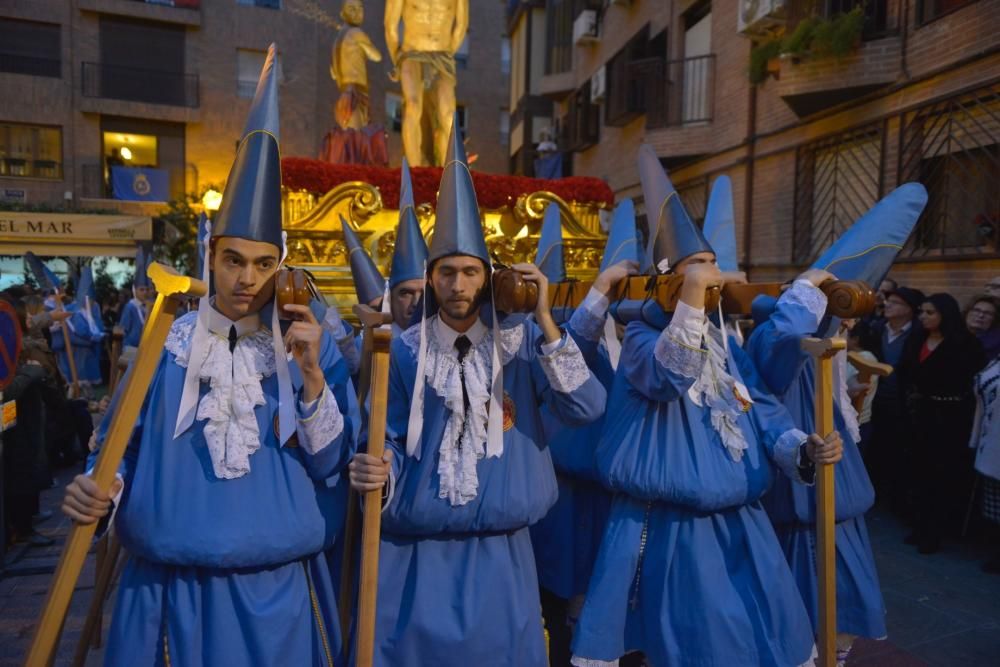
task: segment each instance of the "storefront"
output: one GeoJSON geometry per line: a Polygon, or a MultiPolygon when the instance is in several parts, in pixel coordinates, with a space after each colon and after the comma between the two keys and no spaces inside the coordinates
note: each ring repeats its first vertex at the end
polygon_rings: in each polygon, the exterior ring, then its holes
{"type": "Polygon", "coordinates": [[[56,256],[87,257],[134,257],[136,250],[136,243],[152,241],[152,219],[147,216],[59,213],[20,212],[0,211],[0,255],[19,256],[30,250],[41,257],[56,256]]]}

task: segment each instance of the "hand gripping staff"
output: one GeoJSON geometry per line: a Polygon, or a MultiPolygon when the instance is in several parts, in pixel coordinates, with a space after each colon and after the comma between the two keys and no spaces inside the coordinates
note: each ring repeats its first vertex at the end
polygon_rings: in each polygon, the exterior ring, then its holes
{"type": "MultiPolygon", "coordinates": [[[[143,330],[136,358],[124,380],[126,384],[121,400],[113,416],[107,436],[92,475],[98,487],[107,494],[114,479],[162,352],[168,334],[183,297],[200,297],[206,293],[207,287],[204,282],[182,275],[162,264],[152,263],[147,272],[159,295],[143,330]]],[[[97,525],[73,525],[69,534],[53,579],[24,664],[30,667],[45,667],[51,663],[72,595],[97,525]]]]}
{"type": "MultiPolygon", "coordinates": [[[[366,305],[355,305],[354,312],[364,326],[362,354],[364,366],[360,382],[364,387],[367,383],[367,393],[370,400],[367,452],[370,456],[381,458],[384,452],[387,413],[391,335],[391,315],[375,311],[366,305]]],[[[366,491],[363,508],[361,565],[357,620],[356,667],[371,667],[373,660],[382,505],[381,490],[366,491]]]]}

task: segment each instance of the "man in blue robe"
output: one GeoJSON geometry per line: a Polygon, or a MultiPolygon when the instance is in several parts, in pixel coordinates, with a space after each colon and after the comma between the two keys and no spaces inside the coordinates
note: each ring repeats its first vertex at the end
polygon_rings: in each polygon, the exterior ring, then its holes
{"type": "Polygon", "coordinates": [[[134,355],[134,351],[138,346],[150,307],[150,303],[155,299],[155,293],[146,272],[150,263],[150,257],[146,256],[141,246],[137,250],[132,290],[133,298],[127,302],[123,308],[118,325],[123,334],[122,347],[123,354],[130,356],[134,355]]]}
{"type": "MultiPolygon", "coordinates": [[[[335,486],[353,451],[357,412],[349,410],[351,388],[345,363],[306,306],[286,306],[286,314],[300,319],[281,325],[273,298],[273,277],[285,254],[281,223],[277,109],[276,48],[270,46],[245,131],[212,232],[210,256],[214,294],[173,324],[120,470],[121,497],[113,524],[130,558],[122,576],[105,659],[107,665],[331,665],[340,648],[333,584],[325,555],[343,521],[344,504],[335,486]]],[[[107,512],[110,500],[83,474],[68,487],[63,510],[76,521],[90,522],[107,512]]]]}
{"type": "MultiPolygon", "coordinates": [[[[598,481],[592,458],[604,423],[604,418],[578,428],[567,426],[543,406],[543,428],[556,473],[558,496],[556,503],[541,521],[531,527],[531,536],[538,574],[543,615],[548,636],[550,665],[569,664],[572,627],[579,615],[611,503],[611,495],[598,481]]],[[[567,329],[579,346],[589,367],[606,391],[610,391],[615,367],[607,348],[618,341],[618,334],[613,322],[606,326],[609,297],[621,281],[639,269],[633,204],[627,199],[615,209],[601,266],[592,288],[578,308],[571,313],[556,309],[559,315],[569,315],[567,329]]],[[[545,214],[535,262],[551,284],[567,281],[562,249],[561,216],[558,206],[551,203],[545,214]]]]}
{"type": "Polygon", "coordinates": [[[100,362],[102,344],[106,335],[96,299],[91,266],[83,266],[76,292],[76,311],[67,323],[70,330],[76,368],[80,382],[84,385],[99,385],[102,381],[100,362]]]}
{"type": "Polygon", "coordinates": [[[617,492],[573,644],[574,664],[589,667],[615,664],[627,651],[642,651],[650,665],[730,665],[795,666],[811,660],[814,644],[811,628],[792,576],[759,499],[770,485],[776,464],[794,479],[809,480],[814,472],[812,461],[831,464],[839,459],[841,446],[836,433],[824,440],[795,429],[786,410],[765,390],[751,362],[705,313],[706,289],[721,287],[723,279],[708,243],[687,215],[652,149],[641,147],[639,169],[651,232],[646,254],[660,272],[675,271],[685,278],[672,318],[651,301],[645,318],[629,322],[609,402],[611,406],[597,453],[597,465],[603,482],[617,492]]]}
{"type": "MultiPolygon", "coordinates": [[[[859,220],[813,264],[812,270],[796,281],[770,308],[770,317],[755,328],[746,347],[768,388],[783,402],[801,428],[811,430],[815,422],[815,368],[808,354],[801,349],[802,338],[815,335],[846,336],[845,324],[824,319],[828,299],[818,287],[836,271],[836,278],[865,281],[868,285],[879,285],[909,236],[927,201],[926,191],[918,184],[906,184],[890,194],[859,220]]],[[[856,636],[878,639],[886,637],[885,610],[864,516],[874,502],[874,491],[858,447],[860,437],[858,418],[847,389],[847,351],[842,351],[834,357],[834,421],[844,443],[844,458],[835,471],[835,512],[838,655],[839,664],[845,661],[856,636]]],[[[815,489],[796,484],[780,473],[764,503],[799,587],[815,632],[819,628],[816,561],[815,489]]],[[[768,297],[757,297],[755,308],[761,318],[768,297]]]]}
{"type": "Polygon", "coordinates": [[[389,491],[382,519],[374,664],[381,666],[547,666],[537,580],[528,527],[542,518],[556,500],[556,480],[542,429],[541,403],[570,427],[593,421],[601,415],[607,394],[588,368],[575,342],[556,327],[547,303],[547,280],[532,264],[515,265],[524,279],[538,283],[540,297],[533,319],[510,317],[502,327],[492,305],[491,268],[472,182],[460,136],[453,130],[439,193],[435,231],[429,254],[424,317],[391,344],[386,463],[359,454],[351,465],[352,484],[360,491],[382,488],[389,478],[389,491]]]}

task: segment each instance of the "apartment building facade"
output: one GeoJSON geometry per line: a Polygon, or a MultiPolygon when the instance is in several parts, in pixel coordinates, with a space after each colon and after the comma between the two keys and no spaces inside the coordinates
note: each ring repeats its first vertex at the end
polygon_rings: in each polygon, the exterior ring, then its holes
{"type": "MultiPolygon", "coordinates": [[[[0,198],[31,204],[61,204],[86,208],[129,208],[114,199],[108,176],[111,165],[150,167],[164,173],[169,198],[223,185],[231,165],[267,47],[276,41],[280,52],[281,142],[283,156],[318,157],[325,134],[332,126],[337,89],[328,72],[340,7],[340,0],[8,0],[0,5],[0,198]]],[[[488,171],[506,171],[506,76],[503,71],[504,4],[494,1],[474,5],[467,44],[460,55],[458,98],[472,151],[479,153],[479,167],[488,171]]],[[[389,66],[382,27],[383,3],[366,3],[365,29],[383,55],[383,62],[370,64],[370,117],[388,126],[391,164],[398,165],[402,155],[399,131],[399,84],[388,80],[389,66]]]]}
{"type": "Polygon", "coordinates": [[[805,265],[876,201],[902,182],[920,181],[927,187],[931,200],[893,274],[898,280],[926,290],[946,289],[963,298],[977,291],[990,276],[1000,273],[1000,91],[1000,0],[823,0],[814,4],[789,0],[550,0],[512,3],[508,16],[514,66],[511,78],[511,168],[529,174],[539,128],[554,127],[568,172],[605,178],[619,197],[641,198],[633,156],[641,142],[653,145],[694,217],[703,217],[712,180],[723,173],[732,178],[740,255],[753,280],[784,277],[805,265]],[[832,57],[814,48],[789,47],[788,39],[807,18],[841,29],[841,16],[854,10],[861,17],[846,49],[832,57]],[[762,59],[765,44],[782,41],[782,54],[762,59]]]}

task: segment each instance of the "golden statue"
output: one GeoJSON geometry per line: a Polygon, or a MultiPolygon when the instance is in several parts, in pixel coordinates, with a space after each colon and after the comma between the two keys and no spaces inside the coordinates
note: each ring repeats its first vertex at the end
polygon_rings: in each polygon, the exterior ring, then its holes
{"type": "Polygon", "coordinates": [[[330,66],[330,76],[337,83],[340,93],[335,110],[335,118],[340,128],[359,130],[368,125],[368,112],[369,108],[367,66],[368,61],[381,62],[382,56],[369,38],[360,27],[364,18],[364,10],[361,0],[344,0],[340,15],[346,25],[339,33],[333,45],[330,66]]]}
{"type": "Polygon", "coordinates": [[[386,0],[384,22],[385,36],[394,69],[392,75],[393,80],[400,80],[404,99],[402,129],[404,152],[411,166],[426,166],[428,162],[423,155],[421,121],[423,113],[425,92],[430,96],[429,104],[434,110],[433,164],[441,165],[445,156],[455,108],[456,65],[454,55],[464,41],[469,19],[469,0],[386,0]],[[403,22],[403,39],[401,45],[399,38],[399,23],[403,22]]]}
{"type": "Polygon", "coordinates": [[[333,45],[330,66],[330,75],[338,86],[340,93],[334,108],[334,118],[337,126],[325,136],[319,159],[336,164],[388,165],[388,148],[384,127],[379,123],[371,123],[369,117],[369,100],[367,66],[368,61],[381,62],[382,55],[360,27],[364,19],[362,0],[344,0],[340,15],[346,25],[341,28],[333,45]]]}

